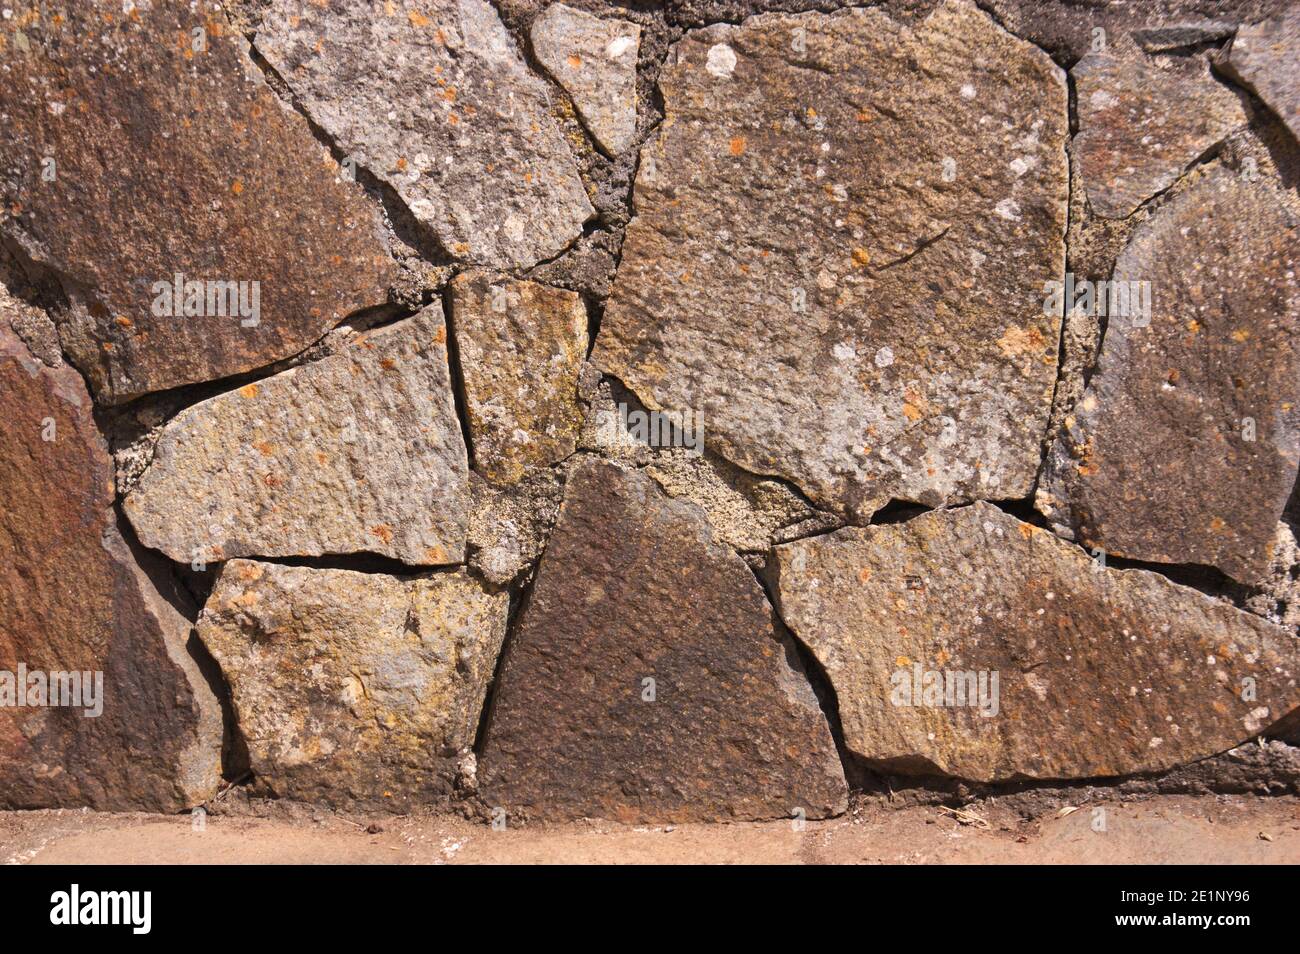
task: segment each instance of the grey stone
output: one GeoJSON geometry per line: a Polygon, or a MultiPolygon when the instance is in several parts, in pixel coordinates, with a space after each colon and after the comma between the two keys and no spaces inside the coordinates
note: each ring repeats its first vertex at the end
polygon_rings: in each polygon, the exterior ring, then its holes
{"type": "Polygon", "coordinates": [[[658,135],[642,148],[633,219],[592,361],[628,386],[648,408],[701,415],[707,446],[754,474],[786,477],[820,506],[862,519],[893,497],[929,503],[1025,495],[1032,485],[1051,400],[1061,319],[1043,313],[1041,283],[1063,273],[1067,190],[1065,77],[1045,55],[1001,30],[971,4],[944,3],[913,29],[876,10],[847,10],[835,15],[766,15],[688,33],[676,46],[661,76],[666,115],[658,135]]]}
{"type": "Polygon", "coordinates": [[[198,621],[198,633],[229,681],[238,724],[258,783],[277,796],[349,808],[407,810],[418,805],[446,804],[460,765],[474,743],[484,699],[505,634],[509,596],[488,594],[462,570],[412,578],[234,560],[227,563],[198,621]]]}
{"type": "Polygon", "coordinates": [[[905,773],[950,775],[980,781],[1101,777],[1162,770],[1217,754],[1263,732],[1300,706],[1300,645],[1291,634],[1243,611],[1148,571],[1108,569],[1081,549],[982,502],[956,510],[929,512],[900,524],[847,529],[774,548],[772,587],[781,616],[821,663],[836,691],[846,747],[882,769],[905,773]]]}
{"type": "Polygon", "coordinates": [[[1295,137],[1300,138],[1300,56],[1300,6],[1290,2],[1268,19],[1240,28],[1221,61],[1229,73],[1258,95],[1285,123],[1295,137]]]}
{"type": "Polygon", "coordinates": [[[467,456],[452,396],[441,307],[436,303],[414,317],[358,335],[339,353],[208,399],[181,412],[162,430],[152,462],[123,504],[143,543],[181,562],[216,562],[241,556],[301,556],[369,552],[416,565],[456,563],[463,559],[468,513],[467,456]]]}
{"type": "Polygon", "coordinates": [[[534,20],[531,32],[532,47],[538,61],[570,95],[583,123],[606,153],[616,155],[632,143],[636,130],[636,70],[640,40],[640,26],[623,20],[604,19],[555,3],[534,20]]]}
{"type": "Polygon", "coordinates": [[[578,237],[593,212],[569,149],[552,117],[546,83],[529,71],[493,7],[484,0],[421,0],[417,3],[373,5],[369,0],[334,0],[328,5],[291,0],[275,0],[266,12],[254,42],[314,119],[358,165],[392,187],[418,221],[428,227],[446,253],[460,260],[503,267],[525,267],[556,255],[578,237]]]}

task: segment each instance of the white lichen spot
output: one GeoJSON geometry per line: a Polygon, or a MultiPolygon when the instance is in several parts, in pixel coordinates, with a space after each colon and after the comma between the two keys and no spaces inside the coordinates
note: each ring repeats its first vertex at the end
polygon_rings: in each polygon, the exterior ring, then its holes
{"type": "Polygon", "coordinates": [[[615,61],[630,49],[634,41],[632,37],[626,36],[621,36],[612,40],[607,46],[605,51],[608,58],[615,61]]]}
{"type": "Polygon", "coordinates": [[[893,365],[896,356],[890,347],[886,346],[881,348],[875,353],[874,362],[877,367],[883,369],[893,365]]]}
{"type": "Polygon", "coordinates": [[[848,361],[853,360],[856,356],[856,349],[850,342],[839,342],[833,348],[833,354],[838,361],[848,361]]]}
{"type": "Polygon", "coordinates": [[[1017,220],[1020,218],[1019,205],[1012,199],[1008,198],[1002,200],[996,205],[994,210],[997,215],[1008,220],[1017,220]]]}
{"type": "Polygon", "coordinates": [[[712,75],[718,78],[729,78],[734,70],[737,62],[736,54],[732,48],[723,42],[710,47],[707,55],[706,70],[712,75]]]}
{"type": "Polygon", "coordinates": [[[941,176],[943,181],[951,183],[956,180],[957,172],[957,164],[955,158],[948,156],[942,158],[941,167],[941,176]]]}
{"type": "Polygon", "coordinates": [[[1248,714],[1243,721],[1243,725],[1248,733],[1254,734],[1260,731],[1267,723],[1270,711],[1268,707],[1257,707],[1248,714]]]}
{"type": "Polygon", "coordinates": [[[960,95],[964,98],[969,100],[975,98],[977,94],[975,87],[969,83],[963,85],[960,89],[960,95]]]}

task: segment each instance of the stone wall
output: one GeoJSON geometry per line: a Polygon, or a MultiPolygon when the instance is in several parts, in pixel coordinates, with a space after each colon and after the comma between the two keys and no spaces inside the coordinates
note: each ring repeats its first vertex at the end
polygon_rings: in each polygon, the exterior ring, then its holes
{"type": "Polygon", "coordinates": [[[0,807],[176,811],[204,804],[234,784],[256,795],[359,810],[466,809],[496,820],[712,821],[837,815],[855,790],[994,791],[1063,784],[1300,792],[1300,565],[1294,500],[1300,444],[1300,7],[1260,0],[1093,4],[1022,0],[900,0],[860,8],[834,0],[571,0],[13,1],[0,29],[0,807]]]}

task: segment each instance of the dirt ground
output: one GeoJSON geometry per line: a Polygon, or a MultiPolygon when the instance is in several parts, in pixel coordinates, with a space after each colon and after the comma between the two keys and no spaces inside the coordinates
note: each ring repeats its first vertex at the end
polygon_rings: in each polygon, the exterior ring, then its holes
{"type": "Polygon", "coordinates": [[[266,863],[399,864],[546,863],[1011,863],[1034,864],[1075,863],[1300,863],[1300,799],[1245,796],[1165,796],[1130,803],[1095,801],[1079,807],[1066,806],[1036,819],[1026,818],[993,801],[967,806],[965,819],[934,806],[894,808],[863,804],[840,819],[807,823],[801,832],[790,822],[632,827],[598,823],[498,831],[456,816],[354,816],[308,809],[271,811],[271,817],[212,815],[198,831],[191,817],[61,810],[0,813],[0,859],[9,864],[266,863]]]}

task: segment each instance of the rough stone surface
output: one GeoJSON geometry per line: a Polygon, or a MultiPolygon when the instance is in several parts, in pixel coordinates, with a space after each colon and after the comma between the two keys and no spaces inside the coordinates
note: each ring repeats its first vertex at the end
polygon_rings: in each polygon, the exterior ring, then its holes
{"type": "Polygon", "coordinates": [[[1276,15],[1265,21],[1245,26],[1238,30],[1222,62],[1228,72],[1258,95],[1285,123],[1293,135],[1300,139],[1300,24],[1300,6],[1292,3],[1282,6],[1276,15]]]}
{"type": "Polygon", "coordinates": [[[844,810],[845,783],[829,729],[789,638],[777,629],[762,590],[743,562],[714,538],[699,508],[663,497],[648,477],[613,464],[593,462],[576,467],[566,487],[565,502],[505,661],[488,726],[479,779],[485,805],[504,808],[509,819],[563,819],[596,817],[627,822],[747,819],[789,816],[801,808],[811,818],[844,810]],[[654,679],[654,701],[646,701],[647,679],[654,679]]]}
{"type": "Polygon", "coordinates": [[[380,233],[380,217],[296,116],[267,88],[216,4],[157,0],[123,15],[121,2],[48,3],[43,17],[22,6],[0,23],[0,230],[40,267],[56,272],[69,306],[56,316],[64,346],[102,401],[121,401],[144,393],[247,371],[299,352],[351,311],[383,303],[396,268],[380,233]],[[180,275],[187,281],[260,283],[257,325],[204,308],[205,314],[174,317],[155,314],[156,285],[180,275]],[[205,50],[193,50],[194,29],[201,29],[205,50]]]}
{"type": "Polygon", "coordinates": [[[515,484],[505,488],[495,486],[474,473],[470,479],[472,506],[468,534],[467,562],[487,581],[496,586],[509,585],[534,564],[544,547],[559,510],[563,491],[563,467],[534,471],[515,484]]]}
{"type": "Polygon", "coordinates": [[[1070,64],[1092,52],[1122,44],[1132,33],[1137,40],[1143,32],[1181,26],[1216,31],[1228,26],[1251,23],[1262,18],[1278,6],[1278,0],[1135,0],[1131,3],[1087,0],[980,0],[1007,29],[1045,49],[1059,62],[1070,64]]]}
{"type": "Polygon", "coordinates": [[[657,137],[643,147],[635,194],[636,211],[592,359],[653,409],[701,413],[708,446],[751,472],[788,478],[820,505],[861,518],[893,497],[928,503],[1024,495],[1031,486],[1051,402],[1060,318],[1043,314],[1041,283],[1064,272],[1067,114],[1065,76],[1040,52],[1005,33],[973,6],[953,0],[913,29],[873,9],[796,16],[766,15],[689,33],[676,47],[661,77],[667,116],[657,137]]]}
{"type": "Polygon", "coordinates": [[[451,793],[459,762],[473,745],[485,696],[505,633],[508,596],[487,594],[463,570],[413,578],[235,560],[227,563],[198,621],[198,633],[229,681],[238,724],[248,746],[251,767],[259,782],[277,796],[349,808],[408,810],[415,805],[444,803],[451,793]]]}
{"type": "Polygon", "coordinates": [[[525,267],[558,254],[575,239],[593,212],[568,147],[551,117],[547,84],[529,71],[493,7],[484,0],[420,0],[374,7],[369,0],[337,0],[327,5],[298,0],[274,0],[254,41],[313,118],[356,163],[393,188],[418,221],[429,228],[447,254],[462,260],[501,267],[525,267]]]}
{"type": "Polygon", "coordinates": [[[578,376],[587,353],[587,312],[578,294],[530,282],[477,271],[460,274],[451,284],[452,321],[462,375],[475,469],[497,484],[515,483],[530,469],[559,462],[574,451],[584,414],[577,395],[578,376]]]}
{"type": "Polygon", "coordinates": [[[368,552],[416,565],[456,563],[463,559],[469,505],[466,452],[452,398],[442,308],[436,303],[414,317],[356,336],[343,352],[220,395],[183,410],[162,430],[151,465],[125,500],[124,509],[143,542],[180,562],[216,562],[241,556],[300,556],[368,552]]]}
{"type": "Polygon", "coordinates": [[[924,774],[948,774],[978,781],[1099,777],[1160,770],[1225,751],[1263,731],[1300,705],[1300,644],[1286,631],[1146,570],[1109,570],[1069,543],[982,502],[953,511],[928,513],[901,524],[848,529],[775,548],[773,589],[781,616],[823,665],[836,691],[847,748],[884,768],[924,774]],[[1000,680],[996,715],[968,705],[904,704],[893,674],[912,682],[913,667],[934,672],[997,672],[1000,680]],[[1253,685],[1255,698],[1242,698],[1247,685],[1253,685]]]}
{"type": "Polygon", "coordinates": [[[1123,52],[1112,50],[1087,56],[1072,69],[1077,95],[1079,131],[1074,144],[1089,202],[1095,213],[1110,218],[1125,218],[1146,200],[1169,187],[1188,166],[1248,119],[1237,94],[1212,77],[1206,56],[1155,57],[1130,49],[1123,52]]]}
{"type": "Polygon", "coordinates": [[[0,493],[7,502],[0,515],[0,669],[16,677],[20,664],[30,672],[102,672],[102,714],[87,718],[84,706],[0,707],[0,808],[89,807],[99,810],[179,811],[215,795],[221,770],[222,723],[219,703],[186,647],[191,625],[180,610],[184,599],[147,555],[133,553],[119,532],[113,511],[113,463],[91,416],[91,401],[81,378],[71,366],[46,367],[37,361],[8,326],[16,304],[0,289],[0,493]]]}
{"type": "Polygon", "coordinates": [[[1139,29],[1133,31],[1133,39],[1142,49],[1149,53],[1170,52],[1209,43],[1220,42],[1232,36],[1235,28],[1231,23],[1219,21],[1205,21],[1189,23],[1176,23],[1164,26],[1139,29]]]}
{"type": "Polygon", "coordinates": [[[1168,203],[1138,231],[1115,265],[1115,281],[1149,281],[1152,288],[1150,326],[1137,326],[1137,316],[1110,316],[1096,373],[1050,453],[1036,503],[1063,533],[1073,531],[1082,542],[1116,555],[1151,561],[1213,565],[1247,583],[1267,571],[1276,524],[1295,485],[1300,444],[1300,355],[1297,351],[1300,297],[1296,266],[1300,251],[1296,220],[1274,188],[1217,167],[1168,203]]]}
{"type": "Polygon", "coordinates": [[[632,143],[636,130],[636,70],[641,30],[636,24],[621,20],[599,18],[561,4],[554,4],[533,22],[531,37],[533,51],[538,61],[571,97],[584,125],[607,154],[616,155],[632,143]]]}

